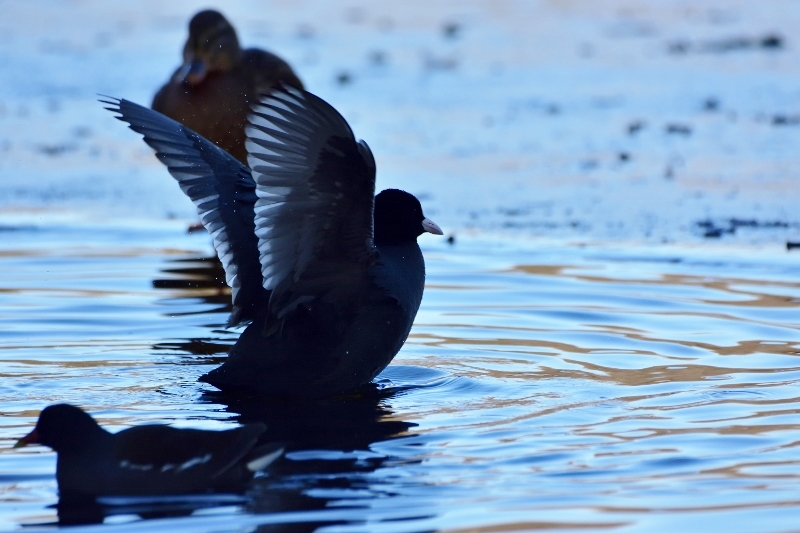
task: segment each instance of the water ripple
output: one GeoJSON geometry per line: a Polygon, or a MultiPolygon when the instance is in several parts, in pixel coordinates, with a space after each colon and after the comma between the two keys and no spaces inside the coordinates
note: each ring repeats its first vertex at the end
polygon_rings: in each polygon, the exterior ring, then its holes
{"type": "Polygon", "coordinates": [[[0,529],[102,521],[107,531],[135,531],[163,527],[187,531],[238,530],[281,523],[285,529],[308,530],[320,525],[337,530],[418,531],[422,530],[639,529],[674,530],[692,521],[712,521],[727,531],[781,531],[788,517],[800,518],[795,489],[800,478],[800,424],[797,420],[800,376],[799,265],[781,251],[754,257],[747,249],[652,248],[650,256],[626,247],[598,248],[491,239],[460,239],[458,246],[427,247],[428,283],[422,308],[406,347],[370,389],[332,401],[279,404],[230,400],[195,379],[221,361],[238,333],[221,329],[227,313],[227,292],[218,286],[212,265],[198,258],[208,247],[203,237],[170,230],[135,232],[123,229],[81,235],[80,248],[62,230],[8,233],[0,253],[4,279],[0,284],[0,398],[4,407],[0,423],[0,529]],[[88,510],[57,507],[53,454],[43,449],[9,450],[11,443],[30,428],[40,407],[59,400],[81,404],[113,429],[152,421],[213,429],[258,419],[268,425],[269,437],[287,443],[288,454],[243,495],[201,501],[103,502],[88,510]],[[783,521],[772,519],[780,508],[783,521]]]}

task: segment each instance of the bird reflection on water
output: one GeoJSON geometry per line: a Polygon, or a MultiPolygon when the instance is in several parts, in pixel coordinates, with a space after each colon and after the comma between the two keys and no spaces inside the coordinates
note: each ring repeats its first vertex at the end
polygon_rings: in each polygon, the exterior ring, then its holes
{"type": "MultiPolygon", "coordinates": [[[[105,499],[97,501],[60,501],[57,507],[60,525],[98,523],[113,515],[139,515],[142,519],[188,516],[201,509],[236,504],[249,513],[256,514],[312,511],[327,508],[336,497],[320,496],[318,490],[335,489],[339,495],[347,491],[363,490],[369,484],[365,477],[381,468],[391,457],[378,455],[369,451],[372,443],[408,435],[415,424],[389,419],[392,411],[383,404],[401,389],[371,385],[349,395],[322,400],[279,399],[216,393],[205,393],[199,401],[220,405],[240,423],[259,421],[268,426],[260,442],[285,442],[286,456],[271,465],[266,476],[255,478],[235,500],[229,495],[188,496],[181,499],[161,498],[149,500],[122,498],[112,501],[105,499]],[[314,490],[315,496],[307,495],[314,490]]],[[[280,531],[311,531],[321,524],[307,523],[282,525],[280,531]]]]}
{"type": "MultiPolygon", "coordinates": [[[[165,276],[152,280],[153,287],[157,289],[176,290],[192,290],[191,294],[182,296],[198,299],[208,306],[204,310],[182,313],[170,313],[171,316],[186,314],[222,313],[226,316],[232,312],[231,293],[225,279],[224,269],[216,256],[200,256],[171,260],[168,267],[162,270],[165,276]]],[[[197,338],[176,342],[172,341],[160,343],[153,347],[157,350],[166,350],[182,352],[200,356],[206,356],[226,354],[232,345],[233,339],[230,344],[222,342],[217,338],[197,338]]],[[[224,357],[211,361],[203,358],[202,363],[212,362],[218,365],[224,361],[224,357]]],[[[221,326],[221,323],[208,325],[212,327],[221,326]]]]}
{"type": "MultiPolygon", "coordinates": [[[[210,403],[223,404],[226,411],[236,415],[236,421],[243,424],[258,420],[268,426],[264,439],[285,443],[286,456],[271,466],[268,477],[257,479],[252,484],[245,507],[249,513],[261,514],[275,512],[319,510],[328,507],[346,493],[367,490],[369,485],[368,476],[382,467],[392,457],[379,455],[369,451],[373,443],[409,435],[409,430],[417,424],[389,419],[393,412],[383,404],[402,389],[396,388],[382,388],[378,385],[370,384],[353,393],[323,400],[275,399],[217,393],[208,393],[203,398],[210,403]],[[338,497],[320,496],[321,491],[335,489],[338,497]]],[[[315,529],[314,523],[296,524],[300,531],[315,529]]]]}
{"type": "MultiPolygon", "coordinates": [[[[250,514],[258,514],[315,511],[328,507],[344,493],[366,489],[369,483],[366,478],[393,458],[369,451],[373,443],[410,435],[415,424],[392,419],[392,411],[385,403],[404,389],[379,382],[370,384],[348,394],[326,399],[307,400],[212,392],[202,393],[199,402],[221,407],[235,421],[242,424],[261,422],[268,427],[259,442],[279,442],[285,445],[286,455],[271,465],[265,476],[255,478],[238,494],[214,494],[159,499],[122,498],[93,501],[61,500],[56,506],[60,525],[101,523],[110,516],[135,515],[145,519],[189,516],[200,510],[235,505],[250,514]],[[322,496],[319,491],[335,489],[338,496],[322,496]]],[[[153,287],[181,291],[178,297],[201,299],[211,306],[202,313],[229,313],[230,297],[215,263],[203,257],[173,261],[163,270],[165,277],[153,281],[153,287]]],[[[155,348],[181,351],[197,358],[186,364],[217,363],[219,356],[231,346],[213,338],[158,343],[155,348]]],[[[304,521],[260,526],[256,531],[312,531],[321,526],[337,522],[304,521]]]]}

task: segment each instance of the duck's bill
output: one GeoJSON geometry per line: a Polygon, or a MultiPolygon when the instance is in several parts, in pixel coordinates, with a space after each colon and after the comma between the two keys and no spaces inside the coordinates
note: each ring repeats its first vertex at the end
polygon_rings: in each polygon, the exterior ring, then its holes
{"type": "Polygon", "coordinates": [[[443,232],[439,226],[434,222],[427,218],[423,218],[422,224],[424,232],[426,232],[437,235],[443,235],[443,232]]]}
{"type": "Polygon", "coordinates": [[[198,85],[206,78],[207,70],[204,61],[200,59],[194,58],[193,59],[186,61],[178,72],[177,75],[180,81],[183,81],[193,86],[198,85]]]}
{"type": "Polygon", "coordinates": [[[32,444],[38,443],[38,434],[36,429],[35,429],[24,437],[18,440],[12,448],[21,448],[26,446],[32,444]]]}

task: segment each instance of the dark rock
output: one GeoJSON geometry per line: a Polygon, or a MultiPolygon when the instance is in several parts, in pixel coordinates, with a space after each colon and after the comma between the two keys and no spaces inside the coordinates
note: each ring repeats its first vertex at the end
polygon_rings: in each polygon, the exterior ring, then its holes
{"type": "Polygon", "coordinates": [[[668,134],[677,134],[687,136],[691,135],[692,131],[691,126],[683,124],[678,124],[672,123],[674,124],[669,124],[664,128],[668,134]]]}
{"type": "Polygon", "coordinates": [[[336,80],[339,84],[343,86],[348,85],[352,83],[353,79],[352,75],[346,71],[342,71],[336,76],[336,80]]]}
{"type": "Polygon", "coordinates": [[[674,41],[668,45],[667,49],[669,53],[679,55],[691,52],[710,53],[725,53],[760,49],[765,50],[778,50],[784,48],[784,41],[783,37],[777,34],[768,34],[760,37],[737,36],[697,43],[693,43],[685,40],[674,41]]]}
{"type": "Polygon", "coordinates": [[[772,117],[772,124],[777,126],[790,125],[800,125],[800,116],[796,115],[784,115],[780,114],[772,117]]]}
{"type": "Polygon", "coordinates": [[[449,39],[454,39],[460,36],[461,30],[461,26],[457,23],[453,22],[449,22],[444,25],[442,30],[445,37],[449,39]]]}
{"type": "Polygon", "coordinates": [[[645,122],[636,120],[628,125],[627,131],[629,135],[635,135],[646,126],[645,122]]]}
{"type": "Polygon", "coordinates": [[[704,101],[703,108],[705,111],[712,112],[718,111],[720,105],[719,100],[713,97],[709,97],[704,101]]]}
{"type": "Polygon", "coordinates": [[[676,41],[669,44],[668,47],[668,52],[672,54],[680,55],[685,54],[691,49],[691,43],[684,41],[676,41]]]}
{"type": "Polygon", "coordinates": [[[744,219],[733,218],[716,222],[708,219],[696,222],[696,224],[706,238],[718,238],[725,234],[735,234],[739,228],[758,229],[766,229],[787,228],[792,225],[787,222],[779,220],[767,221],[761,221],[754,219],[744,219]]]}
{"type": "Polygon", "coordinates": [[[77,146],[73,144],[69,144],[65,143],[66,144],[43,145],[39,145],[37,148],[38,151],[43,154],[52,157],[63,155],[65,153],[77,150],[77,146]]]}
{"type": "Polygon", "coordinates": [[[783,38],[779,35],[773,34],[769,34],[761,39],[760,44],[761,48],[772,49],[778,49],[783,47],[783,38]]]}

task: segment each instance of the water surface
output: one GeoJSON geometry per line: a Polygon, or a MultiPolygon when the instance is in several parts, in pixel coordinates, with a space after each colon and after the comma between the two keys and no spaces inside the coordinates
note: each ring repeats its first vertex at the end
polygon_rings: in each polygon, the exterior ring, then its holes
{"type": "Polygon", "coordinates": [[[478,234],[459,236],[453,246],[432,237],[421,239],[429,270],[425,298],[408,343],[371,389],[349,396],[309,404],[225,398],[195,379],[221,362],[239,331],[224,330],[229,297],[204,258],[210,250],[205,234],[186,234],[183,222],[98,225],[67,220],[42,223],[33,215],[29,224],[3,226],[0,247],[0,363],[3,377],[0,387],[0,529],[47,529],[58,523],[103,522],[102,530],[258,531],[463,531],[581,530],[664,531],[701,527],[708,531],[793,531],[800,517],[798,393],[800,340],[800,268],[796,256],[777,247],[583,245],[478,234]],[[42,406],[63,400],[81,405],[114,430],[147,422],[164,422],[183,427],[223,428],[254,420],[266,421],[270,438],[287,443],[288,453],[243,494],[161,501],[109,500],[91,509],[58,508],[54,455],[43,447],[10,450],[12,443],[29,430],[42,406]]]}

